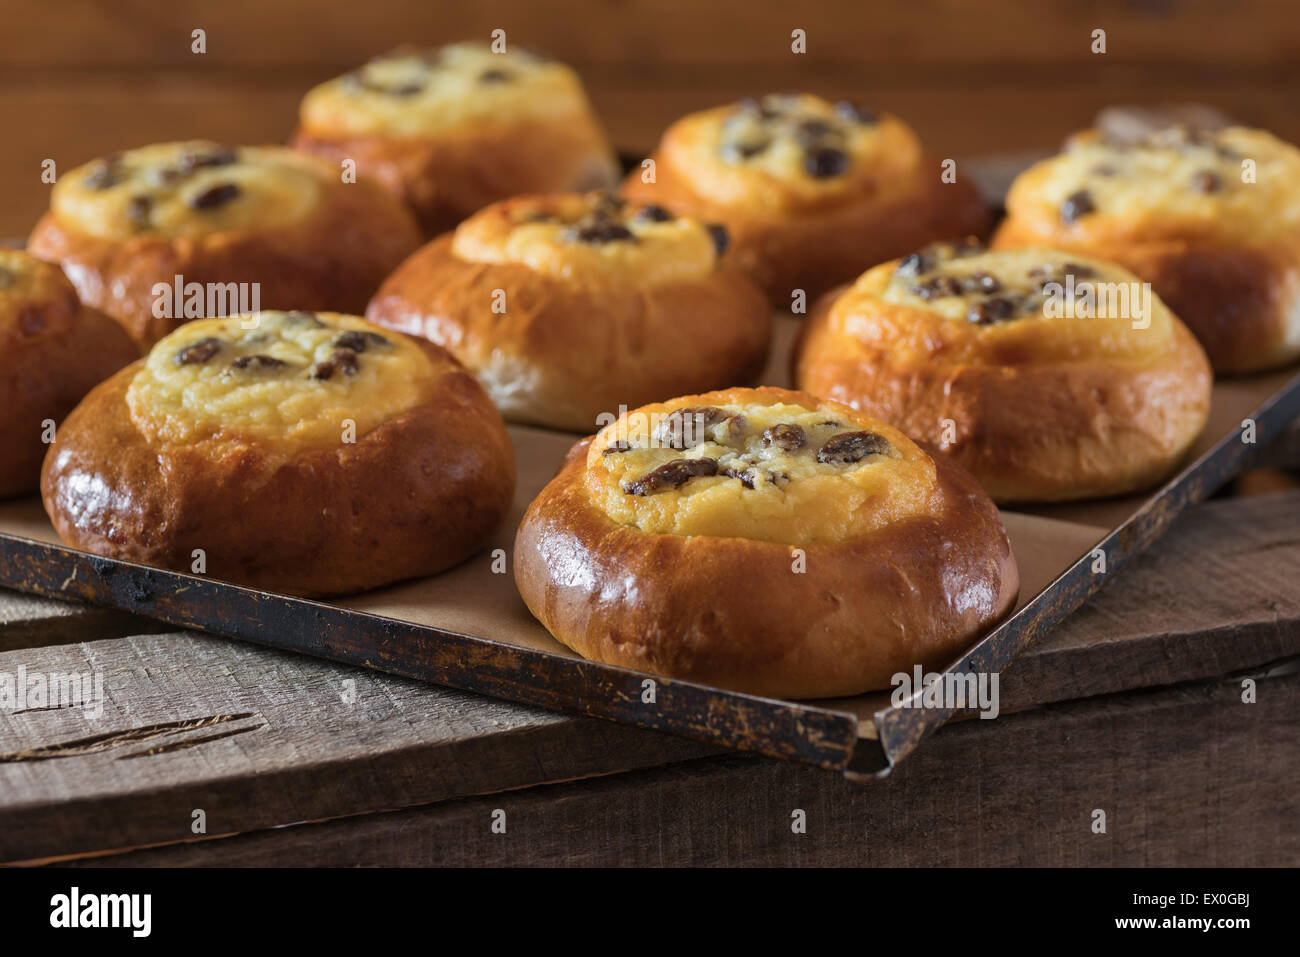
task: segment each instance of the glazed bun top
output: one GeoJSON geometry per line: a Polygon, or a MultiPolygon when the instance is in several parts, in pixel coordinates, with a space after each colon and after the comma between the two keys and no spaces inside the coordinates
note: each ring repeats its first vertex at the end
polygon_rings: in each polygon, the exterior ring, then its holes
{"type": "Polygon", "coordinates": [[[1264,131],[1237,127],[1207,130],[1173,127],[1134,137],[1118,137],[1091,130],[1072,137],[1063,153],[1033,166],[1015,181],[1006,201],[1010,217],[1040,223],[1044,230],[1064,230],[1084,236],[1095,233],[1141,240],[1193,232],[1247,239],[1297,232],[1300,221],[1300,150],[1264,131]]]}
{"type": "Polygon", "coordinates": [[[110,155],[80,167],[59,178],[52,195],[52,213],[60,223],[86,235],[115,241],[148,235],[170,238],[196,238],[215,233],[286,226],[308,217],[319,201],[324,177],[338,175],[318,160],[282,147],[230,147],[203,140],[152,145],[110,155]]]}
{"type": "Polygon", "coordinates": [[[893,192],[906,187],[916,174],[921,162],[921,146],[914,132],[894,116],[876,113],[846,101],[833,103],[811,94],[773,94],[686,116],[674,124],[665,135],[661,148],[665,161],[691,181],[694,192],[720,205],[743,205],[755,212],[774,211],[839,202],[856,194],[872,196],[886,183],[893,192]]]}
{"type": "Polygon", "coordinates": [[[1131,272],[1109,263],[1039,246],[991,252],[975,241],[938,243],[904,258],[872,268],[830,306],[827,323],[871,348],[886,349],[900,365],[934,361],[957,365],[1010,365],[1095,358],[1139,358],[1169,349],[1177,321],[1156,295],[1131,272]]]}
{"type": "Polygon", "coordinates": [[[431,136],[467,123],[557,119],[589,109],[581,81],[572,69],[530,51],[514,48],[495,54],[487,45],[466,42],[431,50],[398,50],[375,59],[356,70],[311,89],[301,105],[300,117],[304,128],[330,131],[334,135],[375,135],[397,137],[431,136]]]}
{"type": "Polygon", "coordinates": [[[63,335],[77,322],[82,306],[72,285],[59,267],[42,261],[22,251],[0,248],[0,343],[29,341],[43,337],[63,335]]]}
{"type": "Polygon", "coordinates": [[[439,368],[439,349],[422,347],[403,335],[380,330],[357,317],[329,313],[267,312],[195,321],[176,329],[152,348],[127,387],[126,400],[135,425],[152,444],[177,445],[204,442],[258,443],[290,454],[305,449],[340,446],[347,432],[355,439],[423,402],[440,373],[460,367],[447,355],[439,368]]]}
{"type": "Polygon", "coordinates": [[[771,388],[725,390],[646,406],[624,414],[595,435],[588,450],[583,482],[593,504],[614,522],[652,533],[730,537],[799,545],[850,541],[894,522],[931,511],[938,487],[935,465],[928,455],[898,430],[844,406],[803,393],[771,388]]]}
{"type": "Polygon", "coordinates": [[[607,192],[514,198],[491,205],[463,222],[455,232],[451,250],[458,259],[470,262],[520,264],[553,276],[654,285],[701,278],[713,270],[727,248],[726,228],[675,215],[658,205],[637,205],[607,192]]]}

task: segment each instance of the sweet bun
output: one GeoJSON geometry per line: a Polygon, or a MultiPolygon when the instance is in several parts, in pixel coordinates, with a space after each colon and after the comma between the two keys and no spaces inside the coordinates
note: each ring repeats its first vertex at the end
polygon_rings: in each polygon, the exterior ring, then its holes
{"type": "Polygon", "coordinates": [[[382,286],[366,313],[371,322],[428,338],[451,351],[478,377],[508,420],[582,432],[595,430],[600,416],[678,394],[750,382],[762,371],[771,333],[771,313],[761,293],[729,262],[724,229],[670,214],[660,206],[636,206],[607,193],[521,197],[492,205],[409,257],[382,286]]]}
{"type": "Polygon", "coordinates": [[[0,449],[0,498],[35,490],[51,424],[59,422],[92,387],[140,354],[124,331],[107,316],[80,302],[74,289],[59,268],[16,250],[0,249],[0,449]]]}
{"type": "Polygon", "coordinates": [[[252,587],[301,594],[328,594],[362,590],[413,576],[431,575],[459,562],[486,543],[510,507],[515,478],[512,448],[501,420],[477,382],[448,353],[428,343],[376,329],[358,318],[328,313],[266,312],[193,322],[163,339],[147,355],[94,389],[66,420],[44,462],[41,485],[45,507],[61,539],[76,548],[134,562],[201,573],[252,587]]]}
{"type": "Polygon", "coordinates": [[[1185,326],[1129,272],[1114,265],[1045,248],[987,252],[975,243],[944,243],[869,270],[844,294],[823,301],[809,318],[794,365],[798,387],[850,405],[893,424],[913,438],[929,442],[971,472],[998,502],[1067,500],[1117,494],[1149,486],[1168,474],[1202,430],[1208,417],[1211,377],[1205,354],[1185,326]]]}
{"type": "Polygon", "coordinates": [[[1213,130],[1173,127],[1155,132],[1128,136],[1090,131],[1073,137],[1062,154],[1032,166],[1014,182],[1007,199],[1008,216],[993,240],[998,248],[1045,245],[1121,264],[1146,281],[1202,342],[1216,372],[1248,372],[1288,363],[1300,355],[1300,150],[1263,131],[1236,127],[1213,130]]]}
{"type": "Polygon", "coordinates": [[[144,349],[187,320],[261,308],[324,309],[359,312],[386,274],[419,244],[418,231],[407,213],[381,188],[364,182],[346,183],[338,168],[283,147],[228,147],[202,141],[153,145],[111,155],[64,174],[53,189],[51,209],[35,227],[27,246],[38,257],[61,264],[83,300],[116,318],[144,349]]]}
{"type": "Polygon", "coordinates": [[[577,75],[566,66],[521,49],[499,54],[480,44],[460,43],[429,51],[400,50],[374,60],[355,71],[312,89],[303,101],[293,146],[336,161],[353,159],[361,176],[371,176],[400,197],[417,218],[427,237],[437,235],[493,201],[524,193],[578,191],[613,186],[619,169],[577,75]]]}
{"type": "Polygon", "coordinates": [[[518,588],[529,609],[557,639],[588,659],[763,695],[800,698],[850,695],[889,686],[896,673],[945,665],[1014,605],[1019,577],[997,509],[972,478],[948,460],[933,458],[898,430],[848,408],[798,391],[738,389],[680,398],[634,410],[573,448],[559,473],[529,506],[515,539],[514,564],[518,588]]]}
{"type": "Polygon", "coordinates": [[[985,233],[990,216],[972,183],[960,175],[954,183],[942,183],[940,163],[926,156],[915,133],[899,119],[842,101],[834,104],[813,95],[771,95],[686,116],[669,127],[654,154],[654,182],[645,182],[645,171],[635,169],[624,182],[623,192],[636,202],[661,204],[677,211],[726,224],[732,235],[736,261],[752,275],[776,305],[790,307],[793,290],[802,289],[810,298],[857,276],[863,269],[935,239],[985,233]]]}

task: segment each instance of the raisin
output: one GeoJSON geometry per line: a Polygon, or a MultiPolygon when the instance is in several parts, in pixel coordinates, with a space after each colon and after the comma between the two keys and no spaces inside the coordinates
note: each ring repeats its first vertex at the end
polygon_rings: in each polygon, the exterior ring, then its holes
{"type": "Polygon", "coordinates": [[[210,210],[221,206],[233,200],[240,195],[240,189],[235,183],[226,182],[214,185],[190,198],[188,205],[192,208],[198,210],[210,210]]]}
{"type": "Polygon", "coordinates": [[[139,195],[131,198],[128,203],[126,209],[127,216],[132,225],[138,228],[145,228],[149,225],[153,203],[152,197],[145,195],[139,195]]]}
{"type": "Polygon", "coordinates": [[[120,166],[120,158],[115,155],[100,160],[95,163],[83,181],[88,188],[99,190],[106,189],[116,184],[122,180],[123,176],[120,166]]]}
{"type": "Polygon", "coordinates": [[[285,312],[284,317],[285,321],[289,322],[296,325],[306,325],[312,328],[323,328],[324,324],[311,312],[300,310],[285,312]]]}
{"type": "Polygon", "coordinates": [[[349,330],[340,334],[334,341],[334,346],[341,349],[346,349],[358,354],[365,352],[368,346],[372,344],[378,346],[390,344],[386,337],[372,331],[364,330],[349,330]]]}
{"type": "Polygon", "coordinates": [[[806,440],[806,436],[804,430],[796,424],[788,423],[780,423],[765,430],[762,436],[762,446],[767,447],[775,446],[785,451],[793,451],[803,446],[806,440]]]}
{"type": "Polygon", "coordinates": [[[708,458],[698,459],[676,459],[656,468],[641,478],[625,484],[623,488],[626,493],[642,496],[670,488],[677,488],[697,476],[712,476],[717,474],[718,464],[716,460],[708,458]]]}
{"type": "Polygon", "coordinates": [[[673,411],[660,421],[655,430],[654,437],[661,445],[678,450],[686,450],[709,440],[708,431],[711,427],[729,418],[729,414],[725,410],[715,407],[688,407],[673,411]]]}
{"type": "Polygon", "coordinates": [[[770,140],[751,140],[727,143],[724,150],[730,158],[749,159],[762,153],[770,146],[770,140]]]}
{"type": "Polygon", "coordinates": [[[514,78],[514,74],[507,70],[496,68],[483,71],[478,78],[479,82],[484,83],[503,83],[512,81],[514,78]]]}
{"type": "Polygon", "coordinates": [[[840,433],[828,440],[817,453],[817,462],[824,464],[852,464],[870,455],[886,454],[890,448],[888,441],[878,434],[864,431],[840,433]]]}
{"type": "Polygon", "coordinates": [[[955,277],[950,275],[938,275],[912,287],[911,291],[916,295],[925,300],[962,295],[963,291],[962,283],[955,277]]]}
{"type": "Polygon", "coordinates": [[[1206,170],[1198,173],[1193,177],[1192,184],[1192,188],[1199,192],[1208,194],[1220,191],[1223,186],[1223,181],[1215,172],[1206,170]]]}
{"type": "Polygon", "coordinates": [[[231,365],[231,368],[242,370],[266,370],[284,367],[287,363],[273,357],[261,354],[256,354],[249,356],[242,356],[235,359],[231,365]]]}
{"type": "Polygon", "coordinates": [[[733,466],[726,469],[723,474],[729,477],[738,479],[744,488],[754,490],[757,473],[755,469],[751,468],[738,468],[733,466]]]}
{"type": "Polygon", "coordinates": [[[724,254],[728,247],[730,242],[729,233],[725,225],[719,224],[707,224],[707,229],[713,242],[716,255],[720,257],[724,254]]]}
{"type": "Polygon", "coordinates": [[[572,240],[596,245],[619,241],[636,241],[636,236],[625,225],[607,221],[597,221],[578,225],[566,231],[566,237],[572,240]]]}
{"type": "Polygon", "coordinates": [[[636,219],[643,221],[660,223],[673,221],[674,217],[671,212],[661,205],[655,204],[652,204],[641,207],[636,214],[636,219]]]}
{"type": "Polygon", "coordinates": [[[837,115],[844,120],[865,125],[870,125],[878,122],[878,116],[874,111],[849,100],[841,100],[835,103],[834,108],[837,115]]]}
{"type": "Polygon", "coordinates": [[[831,147],[817,147],[809,150],[805,153],[803,165],[805,172],[813,178],[822,179],[838,176],[844,173],[848,167],[848,155],[841,150],[831,147]]]}
{"type": "Polygon", "coordinates": [[[1094,212],[1096,208],[1091,195],[1087,190],[1078,190],[1063,201],[1060,208],[1060,218],[1064,224],[1070,225],[1077,221],[1080,217],[1094,212]]]}
{"type": "Polygon", "coordinates": [[[921,252],[915,252],[903,258],[896,269],[894,274],[905,276],[919,276],[933,267],[931,259],[921,252]]]}
{"type": "Polygon", "coordinates": [[[344,348],[335,348],[329,359],[316,364],[311,371],[311,378],[321,380],[329,380],[336,371],[341,371],[347,376],[355,375],[359,369],[358,355],[350,349],[344,348]]]}
{"type": "Polygon", "coordinates": [[[621,440],[601,451],[603,456],[607,456],[613,454],[620,454],[629,451],[633,448],[626,440],[621,440]]]}
{"type": "Polygon", "coordinates": [[[204,364],[222,349],[223,343],[215,337],[205,337],[179,350],[174,358],[177,365],[204,364]]]}
{"type": "Polygon", "coordinates": [[[818,119],[807,119],[799,122],[794,131],[794,138],[801,146],[812,147],[824,145],[826,140],[837,133],[834,127],[825,121],[818,119]]]}
{"type": "Polygon", "coordinates": [[[979,271],[966,277],[963,283],[964,289],[969,292],[995,293],[1001,291],[1002,285],[998,278],[987,272],[979,271]]]}
{"type": "Polygon", "coordinates": [[[1007,297],[993,297],[973,304],[968,308],[967,319],[971,322],[981,325],[985,325],[1012,318],[1018,310],[1018,303],[1007,297]]]}
{"type": "Polygon", "coordinates": [[[230,147],[220,147],[206,152],[186,151],[181,157],[178,163],[178,171],[183,174],[187,174],[198,168],[211,168],[230,165],[236,162],[238,158],[236,150],[230,147]]]}

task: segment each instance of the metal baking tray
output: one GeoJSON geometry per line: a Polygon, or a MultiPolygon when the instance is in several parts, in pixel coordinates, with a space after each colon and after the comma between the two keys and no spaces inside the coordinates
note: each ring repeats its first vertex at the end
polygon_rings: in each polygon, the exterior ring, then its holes
{"type": "MultiPolygon", "coordinates": [[[[0,502],[0,586],[35,594],[84,600],[185,627],[510,700],[613,720],[838,771],[857,780],[885,774],[954,714],[951,708],[893,706],[888,692],[810,702],[764,698],[585,661],[553,640],[529,614],[514,589],[512,575],[493,572],[494,549],[509,551],[522,510],[557,468],[575,436],[527,427],[511,427],[520,471],[515,505],[505,528],[486,552],[441,575],[336,600],[317,601],[258,591],[207,578],[99,557],[60,545],[36,497],[0,502]],[[647,679],[656,682],[652,703],[643,693],[647,679]]],[[[1187,506],[1203,499],[1241,470],[1255,452],[1300,415],[1300,374],[1293,370],[1216,382],[1209,423],[1182,470],[1149,495],[1002,512],[1023,574],[1020,601],[1012,615],[949,665],[944,674],[997,673],[1083,603],[1128,561],[1155,541],[1187,506]],[[1105,574],[1093,573],[1097,548],[1105,550],[1105,574]],[[1243,441],[1245,419],[1253,424],[1255,443],[1243,441]]],[[[783,385],[786,355],[797,324],[782,317],[766,382],[783,385]]]]}

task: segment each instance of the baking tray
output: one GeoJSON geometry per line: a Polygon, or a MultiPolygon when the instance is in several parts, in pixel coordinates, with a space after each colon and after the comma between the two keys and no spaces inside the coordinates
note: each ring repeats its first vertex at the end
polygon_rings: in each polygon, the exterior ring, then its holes
{"type": "MultiPolygon", "coordinates": [[[[515,701],[590,715],[843,772],[854,780],[884,775],[955,714],[951,708],[893,706],[888,690],[850,698],[807,702],[764,698],[586,661],[557,643],[529,614],[495,551],[510,555],[514,532],[527,504],[554,473],[576,436],[536,428],[510,427],[519,466],[518,490],[509,521],[487,550],[445,574],[336,600],[317,601],[252,590],[220,581],[99,557],[60,545],[37,497],[0,501],[0,586],[39,595],[78,599],[147,616],[167,623],[515,701]]],[[[1292,370],[1216,382],[1209,423],[1180,472],[1148,495],[1002,512],[1022,574],[1020,600],[1012,615],[947,667],[946,673],[999,673],[1156,539],[1187,506],[1205,498],[1248,463],[1250,456],[1300,415],[1300,375],[1292,370]],[[1098,548],[1105,551],[1105,574],[1093,573],[1098,548]],[[1243,441],[1245,420],[1253,422],[1255,443],[1243,441]]],[[[778,317],[772,360],[763,381],[787,386],[788,351],[798,324],[790,317],[778,317]]],[[[989,164],[989,177],[1000,182],[1021,164],[989,164]]]]}

